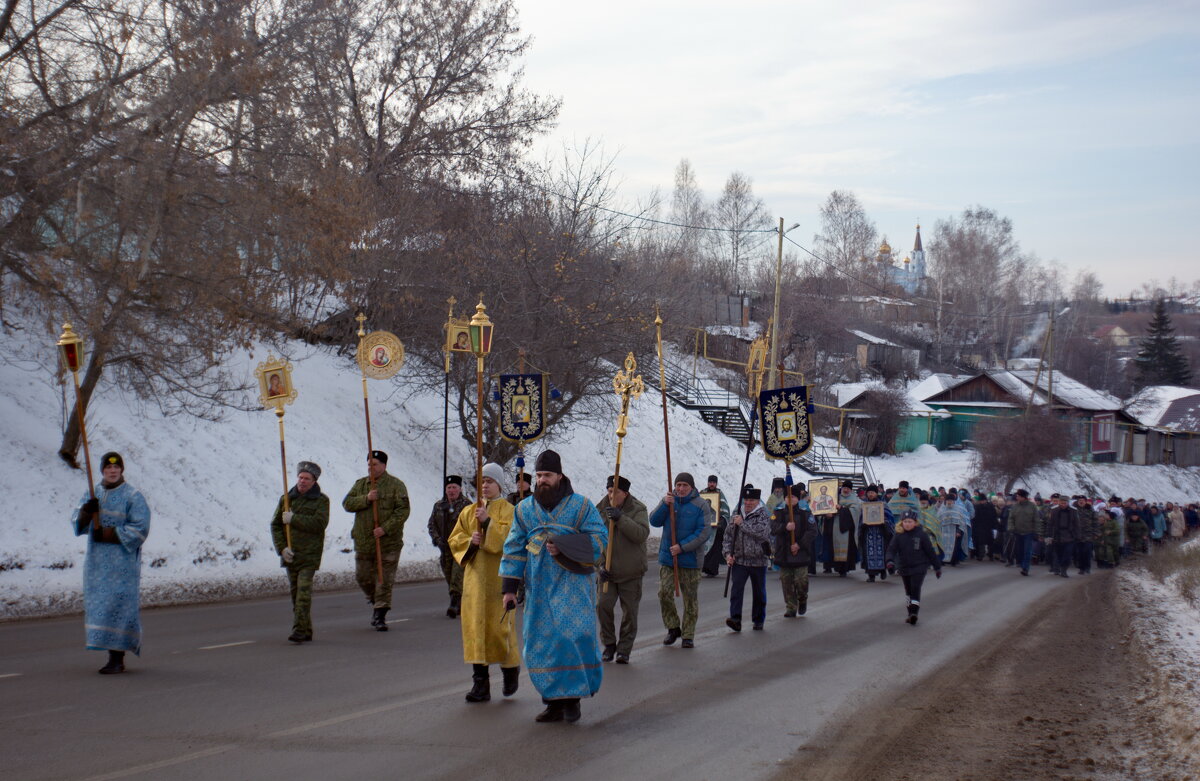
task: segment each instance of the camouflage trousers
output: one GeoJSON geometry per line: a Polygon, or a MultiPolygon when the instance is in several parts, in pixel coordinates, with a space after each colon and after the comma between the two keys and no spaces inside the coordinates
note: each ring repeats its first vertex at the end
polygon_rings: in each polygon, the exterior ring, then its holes
{"type": "Polygon", "coordinates": [[[784,567],[779,568],[782,590],[787,612],[796,612],[801,606],[806,607],[809,589],[808,570],[804,567],[784,567]]]}
{"type": "Polygon", "coordinates": [[[440,565],[449,590],[450,597],[457,596],[461,597],[463,588],[463,569],[453,557],[448,545],[440,548],[440,565]]]}
{"type": "Polygon", "coordinates": [[[311,610],[313,581],[316,570],[312,568],[307,568],[298,570],[288,567],[288,574],[294,615],[292,632],[312,636],[311,610]]]}
{"type": "Polygon", "coordinates": [[[627,656],[631,654],[638,627],[638,612],[642,594],[642,577],[628,580],[608,583],[608,591],[604,592],[604,584],[598,584],[597,605],[600,640],[603,646],[616,645],[616,652],[627,656]],[[622,612],[619,639],[615,627],[615,610],[619,599],[622,612]]]}
{"type": "Polygon", "coordinates": [[[693,639],[698,616],[698,590],[700,578],[700,569],[679,567],[679,584],[684,606],[682,624],[676,608],[674,590],[674,569],[669,566],[660,566],[660,584],[658,593],[663,621],[666,629],[680,629],[682,637],[686,639],[693,639]]]}
{"type": "Polygon", "coordinates": [[[383,582],[377,582],[377,573],[376,560],[373,552],[366,555],[356,554],[355,562],[356,566],[355,571],[356,582],[374,608],[391,609],[392,593],[398,563],[400,556],[400,550],[382,554],[383,572],[383,582]]]}

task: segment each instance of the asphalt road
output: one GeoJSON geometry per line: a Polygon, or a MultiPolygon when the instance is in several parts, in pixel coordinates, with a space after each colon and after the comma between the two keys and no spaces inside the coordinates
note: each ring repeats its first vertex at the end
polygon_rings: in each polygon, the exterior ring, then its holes
{"type": "Polygon", "coordinates": [[[397,586],[387,634],[372,631],[364,598],[352,591],[316,595],[314,602],[315,643],[289,645],[290,605],[286,599],[145,610],[143,657],[129,656],[126,675],[98,676],[105,654],[84,651],[80,617],[1,624],[0,631],[0,775],[7,779],[198,779],[461,778],[535,779],[566,776],[611,781],[621,778],[753,779],[769,777],[832,724],[852,725],[860,709],[886,707],[906,686],[941,666],[967,664],[986,650],[990,636],[1081,580],[1050,577],[1042,567],[1026,578],[998,564],[968,564],[926,583],[921,621],[915,628],[904,623],[903,589],[898,577],[868,585],[863,575],[813,577],[808,616],[785,620],[777,574],[769,575],[766,631],[732,634],[724,625],[723,580],[703,579],[696,648],[663,647],[655,568],[645,581],[638,640],[629,666],[606,665],[601,692],[582,703],[583,719],[575,725],[533,723],[543,705],[525,675],[514,698],[500,697],[498,669],[493,668],[493,701],[485,704],[465,704],[471,669],[462,662],[459,623],[445,617],[445,586],[439,582],[397,586]]]}

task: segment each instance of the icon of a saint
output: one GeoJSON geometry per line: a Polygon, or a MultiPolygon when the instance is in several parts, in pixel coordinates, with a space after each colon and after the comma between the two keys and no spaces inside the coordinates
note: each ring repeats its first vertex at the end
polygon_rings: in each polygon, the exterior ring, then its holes
{"type": "Polygon", "coordinates": [[[390,362],[390,358],[385,347],[381,345],[375,347],[371,360],[372,365],[379,367],[387,366],[390,362]]]}
{"type": "Polygon", "coordinates": [[[285,395],[286,393],[280,373],[272,373],[268,379],[268,397],[275,397],[285,395]]]}

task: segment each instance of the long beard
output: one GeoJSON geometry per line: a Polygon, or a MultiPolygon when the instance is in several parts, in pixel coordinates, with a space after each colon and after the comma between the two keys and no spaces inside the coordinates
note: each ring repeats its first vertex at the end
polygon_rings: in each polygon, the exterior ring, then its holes
{"type": "Polygon", "coordinates": [[[545,510],[553,510],[570,491],[570,485],[565,476],[563,476],[557,485],[553,486],[546,484],[540,484],[535,487],[534,492],[535,499],[545,510]]]}

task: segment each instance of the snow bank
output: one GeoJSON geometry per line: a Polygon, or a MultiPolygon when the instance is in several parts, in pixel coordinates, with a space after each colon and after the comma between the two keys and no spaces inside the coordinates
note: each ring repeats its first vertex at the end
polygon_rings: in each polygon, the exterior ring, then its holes
{"type": "MultiPolygon", "coordinates": [[[[287,590],[270,538],[269,521],[283,487],[276,418],[271,411],[227,412],[219,422],[161,414],[103,385],[87,416],[93,459],[111,448],[124,454],[127,480],[145,494],[153,513],[150,536],[143,550],[143,589],[147,604],[164,604],[287,590]]],[[[43,362],[54,361],[52,336],[39,343],[6,341],[0,372],[0,445],[7,463],[0,480],[7,507],[0,524],[0,618],[79,611],[84,539],[73,536],[68,520],[87,485],[82,473],[66,466],[56,455],[63,418],[63,394],[43,362]]],[[[366,440],[361,397],[361,377],[349,359],[300,343],[287,346],[298,396],[285,415],[290,481],[298,460],[314,460],[324,469],[320,482],[333,507],[318,588],[352,585],[351,516],[339,507],[353,481],[365,473],[366,440]]],[[[390,453],[389,471],[406,481],[413,507],[406,529],[400,579],[440,578],[425,526],[433,504],[441,496],[442,395],[415,385],[408,365],[391,382],[370,382],[374,447],[390,453]]],[[[601,497],[616,449],[615,410],[552,432],[529,448],[528,461],[545,447],[558,449],[576,489],[595,500],[601,497]]],[[[692,413],[669,407],[672,470],[692,472],[698,482],[714,472],[733,503],[746,451],[692,413]]],[[[648,392],[632,405],[621,473],[631,479],[633,494],[652,507],[668,487],[657,379],[646,376],[648,392]]],[[[449,445],[449,471],[473,475],[474,456],[452,427],[449,445]]],[[[747,479],[761,487],[782,471],[755,453],[747,479]]],[[[249,378],[266,351],[240,357],[234,368],[249,378]]]]}

